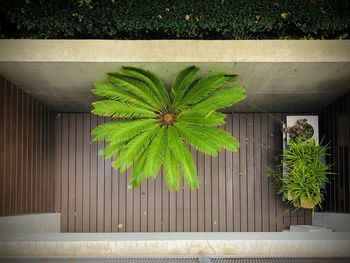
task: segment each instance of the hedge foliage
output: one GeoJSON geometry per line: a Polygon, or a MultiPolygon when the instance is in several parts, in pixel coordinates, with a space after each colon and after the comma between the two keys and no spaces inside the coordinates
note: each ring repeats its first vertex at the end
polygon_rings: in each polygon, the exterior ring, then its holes
{"type": "Polygon", "coordinates": [[[52,0],[0,0],[1,26],[1,37],[34,38],[95,38],[118,39],[265,39],[336,38],[349,38],[350,12],[350,0],[199,0],[193,1],[183,0],[52,0]]]}

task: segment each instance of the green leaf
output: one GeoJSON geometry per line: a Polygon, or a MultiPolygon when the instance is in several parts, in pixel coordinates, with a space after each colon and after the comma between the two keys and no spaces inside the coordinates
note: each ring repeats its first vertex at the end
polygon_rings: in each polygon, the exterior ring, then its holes
{"type": "Polygon", "coordinates": [[[189,66],[191,67],[186,68],[177,74],[171,89],[171,94],[170,94],[172,99],[173,107],[176,108],[177,103],[181,100],[185,93],[188,89],[193,81],[195,76],[199,70],[200,69],[194,66],[189,66]]]}
{"type": "Polygon", "coordinates": [[[142,99],[144,102],[150,105],[154,105],[155,109],[159,110],[162,109],[161,103],[160,103],[158,99],[150,89],[145,83],[139,80],[120,73],[108,73],[108,79],[113,83],[118,86],[122,87],[126,89],[130,92],[142,99]]]}
{"type": "Polygon", "coordinates": [[[149,129],[145,130],[141,133],[137,135],[128,142],[122,149],[116,162],[114,162],[113,166],[115,169],[120,168],[122,173],[143,153],[153,139],[157,134],[160,128],[160,125],[158,124],[149,129]]]}
{"type": "Polygon", "coordinates": [[[179,122],[188,125],[209,126],[209,127],[214,126],[220,126],[226,123],[225,122],[226,115],[222,113],[217,112],[213,112],[209,113],[207,111],[201,110],[194,110],[190,109],[185,111],[177,118],[177,122],[179,122]]]}
{"type": "Polygon", "coordinates": [[[156,178],[163,162],[164,151],[165,152],[167,148],[167,132],[166,134],[167,129],[166,126],[162,126],[164,127],[161,127],[157,135],[150,144],[149,147],[147,154],[146,162],[144,168],[147,174],[149,174],[152,178],[156,178]]]}
{"type": "Polygon", "coordinates": [[[177,190],[180,188],[180,170],[179,161],[173,154],[169,147],[165,152],[164,156],[163,173],[167,186],[170,191],[177,190]]]}
{"type": "Polygon", "coordinates": [[[139,187],[143,180],[147,179],[147,175],[144,169],[145,164],[146,160],[146,154],[142,154],[142,155],[135,163],[131,173],[129,185],[133,187],[139,187]]]}
{"type": "Polygon", "coordinates": [[[109,143],[104,149],[99,152],[99,154],[103,156],[107,159],[109,159],[114,156],[117,155],[121,148],[124,144],[126,142],[119,142],[117,143],[109,143]]]}
{"type": "Polygon", "coordinates": [[[220,74],[213,74],[202,78],[193,85],[190,90],[186,93],[182,99],[177,105],[178,108],[182,108],[191,104],[196,104],[207,96],[212,92],[219,88],[231,79],[228,77],[223,73],[218,73],[220,74]]]}
{"type": "Polygon", "coordinates": [[[92,92],[97,95],[105,97],[130,104],[141,106],[141,107],[153,110],[155,108],[154,107],[144,102],[140,98],[133,94],[129,92],[124,88],[115,86],[113,83],[106,81],[102,82],[95,82],[94,85],[95,89],[92,89],[92,92]]]}
{"type": "Polygon", "coordinates": [[[174,155],[180,162],[180,163],[185,181],[190,188],[191,189],[195,189],[199,187],[199,182],[197,174],[197,170],[191,154],[190,152],[180,137],[178,133],[174,127],[169,126],[168,129],[168,146],[174,155]]]}
{"type": "Polygon", "coordinates": [[[123,73],[127,75],[137,79],[144,82],[152,91],[161,103],[162,107],[165,109],[169,102],[168,90],[166,89],[165,85],[156,75],[151,72],[144,69],[130,66],[123,66],[122,69],[123,69],[123,73]]]}
{"type": "Polygon", "coordinates": [[[208,135],[201,127],[197,126],[184,125],[180,123],[176,123],[175,127],[178,132],[184,140],[196,149],[202,152],[216,157],[220,148],[215,141],[212,140],[211,136],[208,135]]]}
{"type": "Polygon", "coordinates": [[[236,103],[245,99],[246,97],[245,93],[245,89],[242,87],[239,87],[235,88],[227,88],[216,91],[207,98],[192,107],[189,111],[193,111],[204,110],[209,111],[213,110],[217,110],[229,107],[236,103]]]}
{"type": "Polygon", "coordinates": [[[131,138],[145,130],[150,128],[150,126],[155,125],[159,122],[153,119],[140,119],[142,120],[125,121],[111,122],[102,124],[93,129],[91,133],[94,141],[100,141],[105,140],[110,142],[115,143],[126,141],[131,138]]]}
{"type": "Polygon", "coordinates": [[[153,118],[158,117],[156,113],[150,110],[134,105],[112,100],[100,100],[102,101],[97,101],[92,103],[93,109],[91,112],[97,115],[102,116],[116,118],[153,118]]]}

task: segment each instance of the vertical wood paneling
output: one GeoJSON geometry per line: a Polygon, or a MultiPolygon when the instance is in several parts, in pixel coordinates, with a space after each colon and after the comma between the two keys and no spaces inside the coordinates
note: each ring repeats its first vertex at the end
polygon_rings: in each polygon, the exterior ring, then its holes
{"type": "Polygon", "coordinates": [[[330,184],[326,185],[326,196],[323,207],[320,211],[346,213],[350,213],[350,167],[349,169],[350,158],[350,92],[349,92],[320,111],[320,126],[321,138],[324,137],[324,143],[328,143],[330,147],[328,152],[329,154],[326,160],[328,163],[333,164],[332,171],[336,174],[329,176],[330,184]]]}
{"type": "Polygon", "coordinates": [[[224,129],[240,141],[241,147],[238,153],[221,152],[217,158],[206,156],[191,149],[197,166],[201,189],[190,192],[185,185],[176,192],[169,192],[161,175],[155,181],[149,180],[142,183],[139,189],[127,188],[129,171],[125,174],[120,174],[111,168],[111,160],[104,160],[97,152],[103,148],[104,144],[91,142],[90,131],[98,124],[104,123],[106,119],[84,114],[63,113],[56,120],[56,137],[55,161],[55,208],[60,207],[62,214],[62,231],[107,232],[156,232],[238,231],[278,231],[292,223],[299,223],[298,219],[308,223],[311,216],[308,212],[292,215],[288,209],[281,201],[267,175],[267,168],[275,166],[274,155],[281,153],[281,140],[280,121],[286,117],[281,114],[229,114],[224,129]],[[69,222],[75,222],[73,227],[69,227],[69,222]]]}
{"type": "Polygon", "coordinates": [[[54,212],[54,205],[46,200],[53,200],[54,192],[48,190],[50,180],[53,180],[53,173],[49,172],[53,165],[51,157],[51,153],[47,146],[53,144],[52,130],[50,124],[53,114],[47,107],[40,103],[5,79],[0,76],[0,216],[15,215],[27,213],[31,213],[54,212]]]}

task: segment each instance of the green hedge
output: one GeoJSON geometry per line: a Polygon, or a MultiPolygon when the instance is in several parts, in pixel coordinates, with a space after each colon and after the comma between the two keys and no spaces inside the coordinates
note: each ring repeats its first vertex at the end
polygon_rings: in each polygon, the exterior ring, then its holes
{"type": "Polygon", "coordinates": [[[2,17],[0,21],[1,25],[1,37],[50,38],[95,38],[118,39],[238,39],[262,39],[339,38],[349,38],[350,12],[350,0],[201,0],[197,1],[181,0],[100,0],[1,0],[0,5],[2,17]]]}

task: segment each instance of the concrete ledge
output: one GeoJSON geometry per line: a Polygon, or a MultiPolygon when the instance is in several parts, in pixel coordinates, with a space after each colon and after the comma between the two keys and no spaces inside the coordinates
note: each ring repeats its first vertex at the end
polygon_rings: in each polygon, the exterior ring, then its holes
{"type": "Polygon", "coordinates": [[[150,233],[110,234],[92,234],[50,234],[39,235],[30,234],[2,236],[0,242],[0,256],[114,256],[158,256],[162,255],[185,256],[212,255],[231,256],[275,256],[338,257],[350,256],[350,238],[349,233],[150,233]]]}
{"type": "Polygon", "coordinates": [[[144,40],[136,40],[131,41],[127,40],[0,40],[0,62],[126,62],[130,63],[135,62],[145,63],[154,62],[191,62],[189,63],[210,62],[350,62],[350,40],[144,40]]]}
{"type": "Polygon", "coordinates": [[[42,214],[32,214],[24,215],[10,216],[0,217],[0,233],[60,233],[60,213],[44,213],[42,214]]]}

